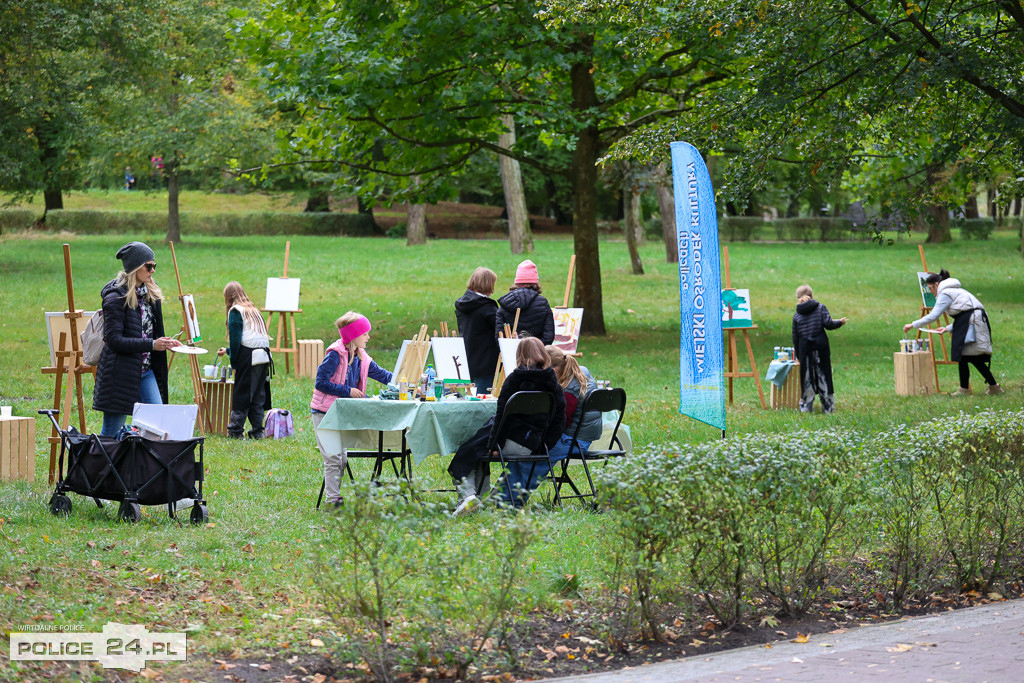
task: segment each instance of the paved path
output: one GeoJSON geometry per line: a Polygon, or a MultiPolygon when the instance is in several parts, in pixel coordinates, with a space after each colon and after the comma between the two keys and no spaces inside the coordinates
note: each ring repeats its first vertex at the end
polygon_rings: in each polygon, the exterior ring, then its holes
{"type": "Polygon", "coordinates": [[[697,656],[612,672],[546,680],[586,683],[672,683],[697,680],[708,683],[824,681],[831,683],[842,681],[919,681],[923,683],[1024,682],[1024,600],[997,603],[870,626],[850,628],[841,633],[813,635],[807,643],[799,644],[785,640],[773,643],[771,648],[752,646],[702,657],[697,656]]]}

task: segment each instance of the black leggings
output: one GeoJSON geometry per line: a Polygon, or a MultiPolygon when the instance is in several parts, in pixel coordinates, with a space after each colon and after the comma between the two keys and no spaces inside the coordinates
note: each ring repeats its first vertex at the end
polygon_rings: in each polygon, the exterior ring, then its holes
{"type": "Polygon", "coordinates": [[[989,367],[991,358],[990,354],[972,356],[962,355],[959,361],[959,379],[961,388],[965,389],[969,388],[969,383],[970,371],[969,364],[974,366],[981,374],[987,384],[991,386],[996,384],[996,380],[991,372],[989,367]]]}

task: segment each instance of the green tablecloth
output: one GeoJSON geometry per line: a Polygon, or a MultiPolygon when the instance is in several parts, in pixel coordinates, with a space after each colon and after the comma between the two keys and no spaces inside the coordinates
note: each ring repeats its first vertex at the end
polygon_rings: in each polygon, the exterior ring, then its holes
{"type": "Polygon", "coordinates": [[[429,455],[450,455],[482,426],[496,411],[496,400],[476,401],[462,400],[434,402],[384,400],[376,398],[352,399],[341,398],[335,401],[321,422],[317,432],[325,449],[339,453],[343,444],[346,449],[361,450],[376,450],[378,446],[377,431],[394,432],[393,439],[386,439],[385,447],[397,450],[400,446],[400,431],[407,429],[406,437],[414,462],[418,464],[429,455]]]}

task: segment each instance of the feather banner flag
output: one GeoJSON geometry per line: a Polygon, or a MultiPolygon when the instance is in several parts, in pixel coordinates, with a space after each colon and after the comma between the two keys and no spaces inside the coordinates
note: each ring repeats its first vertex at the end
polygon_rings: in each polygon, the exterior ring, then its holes
{"type": "Polygon", "coordinates": [[[680,298],[680,413],[725,431],[724,350],[721,316],[721,285],[717,217],[711,180],[704,160],[693,146],[685,142],[671,142],[677,240],[680,298]]]}

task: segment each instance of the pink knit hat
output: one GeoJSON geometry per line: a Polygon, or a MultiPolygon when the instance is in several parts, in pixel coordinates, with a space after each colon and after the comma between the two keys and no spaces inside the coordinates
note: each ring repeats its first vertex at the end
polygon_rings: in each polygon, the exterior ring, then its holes
{"type": "Polygon", "coordinates": [[[339,329],[340,337],[345,345],[371,330],[371,323],[365,316],[361,316],[347,325],[339,329]]]}
{"type": "Polygon", "coordinates": [[[525,284],[539,284],[539,278],[536,265],[530,260],[525,260],[518,265],[514,282],[516,285],[525,284]]]}

